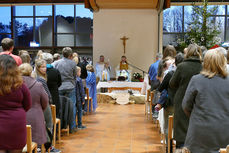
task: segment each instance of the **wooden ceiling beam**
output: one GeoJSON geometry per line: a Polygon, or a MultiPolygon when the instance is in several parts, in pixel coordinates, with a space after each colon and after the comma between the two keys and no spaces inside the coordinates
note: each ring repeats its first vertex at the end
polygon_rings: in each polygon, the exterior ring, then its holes
{"type": "Polygon", "coordinates": [[[112,9],[153,9],[157,8],[157,7],[159,0],[91,0],[94,1],[96,3],[99,8],[112,9]]]}
{"type": "Polygon", "coordinates": [[[0,4],[2,3],[6,4],[5,3],[9,4],[18,3],[18,4],[21,3],[82,3],[85,1],[83,0],[10,0],[8,1],[4,0],[0,0],[0,4]]]}

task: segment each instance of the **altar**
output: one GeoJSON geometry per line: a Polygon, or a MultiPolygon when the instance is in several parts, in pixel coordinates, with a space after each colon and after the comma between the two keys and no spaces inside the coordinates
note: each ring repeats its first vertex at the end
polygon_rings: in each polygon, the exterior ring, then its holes
{"type": "Polygon", "coordinates": [[[128,90],[132,90],[134,94],[135,93],[142,93],[142,91],[144,87],[144,82],[132,82],[120,81],[116,81],[102,82],[100,81],[97,86],[97,88],[98,90],[102,88],[107,88],[109,93],[116,92],[127,92],[128,90]]]}

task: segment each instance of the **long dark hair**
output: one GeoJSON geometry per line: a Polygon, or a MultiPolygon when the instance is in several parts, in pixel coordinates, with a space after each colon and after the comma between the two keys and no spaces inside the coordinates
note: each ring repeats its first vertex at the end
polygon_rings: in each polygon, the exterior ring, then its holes
{"type": "Polygon", "coordinates": [[[23,80],[19,70],[17,66],[16,61],[9,55],[0,55],[0,95],[5,95],[11,93],[11,90],[19,87],[23,84],[23,80]]]}

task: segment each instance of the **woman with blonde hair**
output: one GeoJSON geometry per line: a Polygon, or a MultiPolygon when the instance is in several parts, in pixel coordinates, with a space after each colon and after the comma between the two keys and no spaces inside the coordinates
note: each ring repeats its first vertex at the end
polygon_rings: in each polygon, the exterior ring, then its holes
{"type": "Polygon", "coordinates": [[[79,62],[79,58],[77,53],[73,53],[72,57],[74,58],[72,59],[77,65],[79,62]]]}
{"type": "Polygon", "coordinates": [[[170,81],[170,87],[176,89],[176,91],[173,102],[174,106],[174,138],[176,141],[176,147],[179,148],[183,147],[185,140],[186,135],[188,128],[189,120],[187,116],[185,114],[182,108],[182,101],[189,82],[193,75],[199,74],[202,68],[201,61],[201,54],[202,56],[201,50],[199,46],[195,44],[190,44],[187,49],[187,53],[183,62],[179,64],[170,81]]]}
{"type": "Polygon", "coordinates": [[[23,77],[23,79],[26,85],[29,89],[31,94],[32,100],[32,106],[30,110],[26,113],[26,118],[27,124],[32,126],[32,141],[37,143],[40,146],[45,143],[47,142],[46,133],[45,122],[43,112],[46,108],[48,104],[48,96],[46,93],[42,84],[31,77],[32,70],[33,70],[31,65],[27,63],[25,63],[21,65],[20,64],[19,69],[23,77]]]}
{"type": "Polygon", "coordinates": [[[15,61],[10,55],[0,55],[0,153],[21,153],[23,148],[26,143],[26,112],[30,109],[31,105],[31,98],[29,90],[23,82],[22,76],[20,74],[19,70],[15,61]]]}
{"type": "Polygon", "coordinates": [[[226,69],[226,60],[225,56],[221,52],[214,49],[209,51],[205,54],[202,71],[197,75],[192,77],[185,94],[183,101],[182,106],[186,114],[190,116],[190,120],[187,135],[185,142],[185,146],[193,153],[218,153],[220,148],[226,148],[229,142],[229,133],[228,129],[229,125],[229,86],[229,78],[226,69]]]}
{"type": "MultiPolygon", "coordinates": [[[[42,83],[43,86],[45,90],[48,95],[49,99],[49,104],[53,103],[52,102],[52,98],[49,90],[47,84],[47,76],[46,72],[47,70],[46,65],[46,61],[42,59],[37,59],[35,62],[35,70],[32,74],[32,75],[38,82],[42,83]]],[[[46,127],[51,131],[52,131],[53,127],[52,117],[50,105],[47,105],[47,107],[44,112],[44,115],[46,123],[46,127]]]]}

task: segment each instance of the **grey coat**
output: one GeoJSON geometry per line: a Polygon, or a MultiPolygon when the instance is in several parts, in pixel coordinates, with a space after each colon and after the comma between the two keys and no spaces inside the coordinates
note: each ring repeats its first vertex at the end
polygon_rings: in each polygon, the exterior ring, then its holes
{"type": "Polygon", "coordinates": [[[224,78],[217,76],[210,79],[200,74],[199,75],[193,76],[187,89],[182,105],[185,110],[191,113],[188,131],[187,136],[185,142],[185,146],[190,149],[191,153],[218,153],[220,148],[224,148],[228,145],[229,141],[229,90],[229,78],[224,78]]]}
{"type": "Polygon", "coordinates": [[[73,89],[75,88],[76,72],[76,66],[77,66],[75,62],[74,61],[64,57],[63,58],[57,61],[56,61],[53,63],[52,64],[60,73],[62,81],[62,85],[59,88],[59,90],[64,90],[73,89]]]}
{"type": "Polygon", "coordinates": [[[185,59],[183,62],[178,65],[176,70],[170,81],[170,86],[171,88],[175,88],[177,89],[176,94],[175,94],[173,103],[174,105],[174,138],[179,146],[179,144],[184,144],[187,131],[188,127],[189,119],[185,114],[182,108],[182,101],[187,87],[192,76],[200,73],[202,66],[200,61],[201,60],[192,58],[190,59],[185,59]]]}
{"type": "Polygon", "coordinates": [[[47,142],[46,134],[45,121],[43,111],[47,108],[48,102],[48,96],[42,84],[34,79],[34,78],[26,76],[23,77],[23,78],[26,85],[30,91],[32,100],[32,106],[30,110],[26,113],[26,119],[27,123],[25,124],[31,125],[32,129],[32,141],[38,143],[39,145],[43,144],[47,142]]]}

